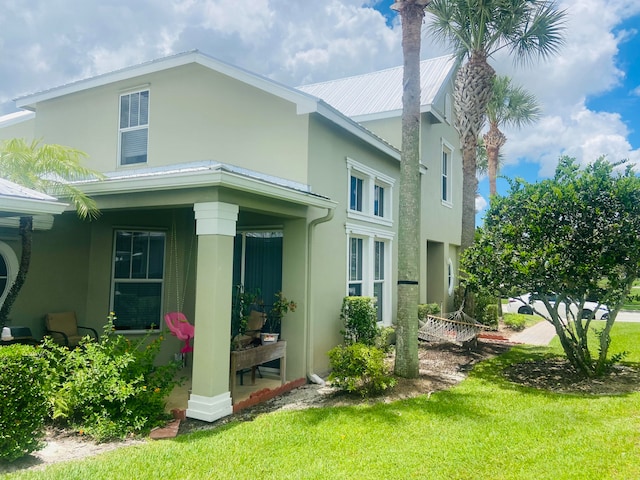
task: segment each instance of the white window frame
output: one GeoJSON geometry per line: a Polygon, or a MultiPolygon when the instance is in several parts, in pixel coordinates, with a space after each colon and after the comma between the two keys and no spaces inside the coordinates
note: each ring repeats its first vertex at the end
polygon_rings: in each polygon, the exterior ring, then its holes
{"type": "Polygon", "coordinates": [[[394,233],[386,230],[366,226],[347,223],[346,227],[347,247],[346,272],[346,287],[345,294],[349,296],[349,285],[355,283],[350,277],[350,247],[352,238],[362,239],[363,250],[362,259],[362,273],[361,296],[374,297],[374,284],[378,282],[382,283],[382,305],[381,316],[383,325],[392,325],[392,284],[391,254],[393,247],[394,233]],[[382,242],[384,246],[384,268],[382,280],[376,280],[375,263],[375,242],[382,242]]]}
{"type": "Polygon", "coordinates": [[[440,187],[441,191],[441,199],[442,205],[449,207],[453,207],[453,194],[452,190],[453,186],[452,158],[453,152],[453,147],[446,141],[442,140],[441,145],[440,161],[441,179],[440,187]],[[445,159],[445,154],[446,156],[446,162],[445,159]]]}
{"type": "Polygon", "coordinates": [[[386,226],[392,226],[393,222],[393,187],[395,183],[395,179],[361,163],[347,157],[347,218],[361,220],[386,226]],[[351,209],[351,180],[352,176],[363,180],[362,203],[362,211],[351,209]],[[383,209],[383,216],[375,215],[375,190],[376,186],[384,189],[382,211],[383,209]]]}
{"type": "MultiPolygon", "coordinates": [[[[144,283],[155,284],[160,283],[160,315],[154,329],[152,331],[158,333],[164,328],[162,311],[164,313],[164,298],[166,282],[167,240],[167,232],[161,229],[145,228],[132,228],[122,227],[120,228],[114,228],[113,235],[113,245],[111,261],[112,263],[111,274],[110,311],[114,311],[117,317],[118,313],[114,307],[115,301],[116,283],[144,283]],[[116,278],[116,272],[117,238],[118,232],[155,233],[162,233],[164,236],[164,246],[162,254],[163,267],[162,272],[162,277],[150,279],[148,278],[116,278]]],[[[123,334],[137,334],[146,332],[148,330],[140,329],[123,329],[116,332],[123,334]]],[[[147,262],[147,270],[149,266],[147,262]]]]}
{"type": "Polygon", "coordinates": [[[3,305],[7,295],[16,279],[19,268],[19,263],[15,252],[9,245],[4,242],[0,241],[0,255],[4,259],[7,269],[6,285],[3,291],[0,292],[0,306],[3,305]]]}
{"type": "MultiPolygon", "coordinates": [[[[120,94],[118,98],[119,102],[118,109],[118,167],[134,167],[148,164],[149,142],[149,123],[151,103],[150,100],[150,89],[147,87],[129,90],[120,94]],[[124,127],[121,126],[122,108],[122,101],[123,97],[144,93],[147,92],[147,119],[146,123],[138,123],[137,125],[124,127]],[[140,130],[145,130],[147,138],[146,139],[147,143],[146,154],[145,153],[146,160],[143,162],[127,163],[123,163],[122,152],[122,138],[124,133],[140,130]]],[[[129,123],[131,120],[129,112],[129,123]]]]}

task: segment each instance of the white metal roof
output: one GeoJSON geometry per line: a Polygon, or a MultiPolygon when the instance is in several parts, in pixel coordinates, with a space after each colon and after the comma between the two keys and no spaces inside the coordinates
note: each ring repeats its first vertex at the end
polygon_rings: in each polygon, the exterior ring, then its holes
{"type": "Polygon", "coordinates": [[[62,212],[67,205],[58,201],[56,198],[45,194],[19,185],[0,177],[0,217],[9,216],[27,215],[48,214],[58,214],[62,212]]]}
{"type": "MultiPolygon", "coordinates": [[[[320,98],[347,116],[356,120],[368,119],[377,116],[382,117],[400,115],[402,110],[402,88],[403,66],[388,69],[340,79],[296,87],[301,91],[320,98]]],[[[439,92],[455,70],[456,62],[454,56],[448,55],[421,61],[420,65],[421,69],[421,111],[428,111],[430,106],[435,100],[439,92]]]]}

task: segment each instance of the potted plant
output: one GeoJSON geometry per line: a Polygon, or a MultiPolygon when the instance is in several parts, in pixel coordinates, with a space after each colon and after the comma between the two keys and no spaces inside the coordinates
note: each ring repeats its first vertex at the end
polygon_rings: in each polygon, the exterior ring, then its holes
{"type": "Polygon", "coordinates": [[[271,308],[267,314],[263,333],[261,333],[261,340],[262,344],[274,343],[278,341],[282,320],[289,311],[295,312],[297,305],[294,301],[288,300],[281,291],[280,291],[275,294],[275,301],[271,308]]]}

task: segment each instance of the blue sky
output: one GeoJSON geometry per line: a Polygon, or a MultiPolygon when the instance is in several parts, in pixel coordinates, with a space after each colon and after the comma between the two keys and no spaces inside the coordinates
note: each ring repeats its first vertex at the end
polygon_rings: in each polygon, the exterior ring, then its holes
{"type": "MultiPolygon", "coordinates": [[[[13,0],[4,3],[0,18],[0,114],[15,111],[14,98],[164,56],[195,49],[222,60],[292,86],[365,73],[402,64],[401,29],[397,15],[389,8],[393,0],[177,0],[170,2],[118,0],[13,0]]],[[[528,68],[515,68],[506,55],[490,59],[494,68],[536,95],[544,111],[539,123],[520,131],[505,130],[508,140],[503,151],[506,163],[501,173],[532,181],[552,175],[559,156],[566,153],[587,164],[603,153],[612,159],[628,158],[637,164],[640,160],[640,91],[640,3],[636,0],[558,0],[558,6],[567,10],[566,44],[558,56],[528,68]]],[[[444,45],[435,44],[424,34],[421,58],[429,58],[449,53],[444,45]]],[[[488,187],[485,178],[480,182],[480,192],[486,200],[488,187]]],[[[499,192],[505,193],[505,181],[498,181],[499,192]]]]}

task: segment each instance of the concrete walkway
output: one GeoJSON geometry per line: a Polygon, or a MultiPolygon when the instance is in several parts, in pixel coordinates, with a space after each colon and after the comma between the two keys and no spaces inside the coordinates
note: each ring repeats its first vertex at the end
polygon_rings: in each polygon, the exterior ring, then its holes
{"type": "Polygon", "coordinates": [[[515,334],[510,337],[510,341],[514,343],[520,343],[532,345],[547,346],[556,334],[554,326],[546,320],[543,320],[535,325],[515,334]]]}

